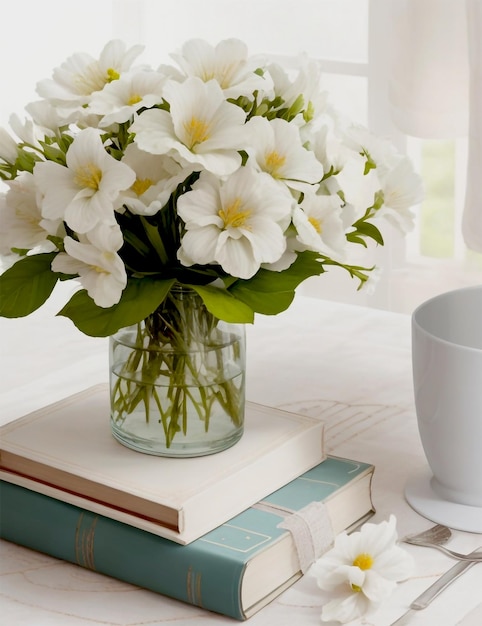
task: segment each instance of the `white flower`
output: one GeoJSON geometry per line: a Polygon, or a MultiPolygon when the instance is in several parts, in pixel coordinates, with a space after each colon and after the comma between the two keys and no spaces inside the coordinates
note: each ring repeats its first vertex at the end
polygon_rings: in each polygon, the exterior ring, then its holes
{"type": "Polygon", "coordinates": [[[312,193],[306,193],[301,204],[296,207],[293,216],[293,222],[297,231],[297,240],[307,249],[315,251],[328,256],[335,256],[340,257],[343,253],[347,242],[345,235],[342,217],[342,199],[336,195],[319,195],[312,193]]]}
{"type": "Polygon", "coordinates": [[[384,206],[379,210],[378,215],[386,219],[403,232],[410,230],[413,226],[414,222],[414,216],[410,209],[422,201],[423,193],[423,188],[421,179],[414,171],[412,164],[407,157],[401,157],[391,169],[382,168],[378,175],[382,188],[384,202],[384,206]]]}
{"type": "Polygon", "coordinates": [[[380,282],[383,273],[381,268],[375,267],[370,273],[367,280],[361,286],[361,287],[366,295],[372,295],[374,294],[378,284],[380,282]]]}
{"type": "Polygon", "coordinates": [[[244,132],[245,114],[241,108],[226,101],[219,85],[214,81],[204,82],[198,78],[188,78],[184,83],[168,82],[165,87],[164,96],[170,106],[170,112],[158,109],[144,111],[135,121],[130,130],[136,133],[135,141],[142,150],[155,154],[168,154],[183,164],[191,164],[196,171],[205,169],[220,176],[231,175],[241,164],[241,157],[238,151],[245,147],[246,139],[244,132]]]}
{"type": "Polygon", "coordinates": [[[344,141],[348,147],[357,152],[372,160],[374,165],[378,166],[380,165],[389,164],[396,155],[396,150],[393,144],[386,139],[375,135],[365,127],[353,124],[344,130],[344,141]]]}
{"type": "Polygon", "coordinates": [[[153,155],[140,150],[134,142],[126,148],[122,162],[128,165],[136,174],[136,180],[128,190],[121,192],[121,201],[132,213],[143,215],[154,215],[164,206],[178,185],[185,180],[192,171],[192,168],[184,168],[167,155],[153,155]]]}
{"type": "Polygon", "coordinates": [[[48,79],[41,81],[37,84],[37,93],[42,97],[50,101],[54,105],[62,108],[80,111],[82,106],[90,101],[91,94],[102,89],[108,83],[119,78],[122,73],[128,70],[135,59],[143,50],[143,46],[135,46],[126,51],[126,44],[118,40],[112,40],[105,45],[98,60],[86,53],[77,53],[69,57],[60,67],[55,69],[53,73],[53,79],[48,79]]]}
{"type": "Polygon", "coordinates": [[[343,142],[333,127],[331,118],[326,118],[326,122],[320,128],[309,133],[307,140],[311,150],[313,151],[318,160],[322,163],[325,173],[332,171],[333,173],[340,172],[353,153],[343,142]]]}
{"type": "MultiPolygon", "coordinates": [[[[9,124],[11,128],[20,141],[29,145],[32,146],[40,147],[40,140],[45,140],[45,129],[38,128],[31,119],[25,119],[23,123],[17,114],[12,114],[9,119],[9,124]]],[[[47,134],[51,134],[49,130],[47,134]]]]}
{"type": "Polygon", "coordinates": [[[310,102],[315,105],[315,110],[319,111],[323,110],[326,99],[326,94],[321,92],[319,88],[321,76],[321,68],[318,62],[309,59],[304,53],[298,56],[296,64],[296,74],[294,80],[283,67],[276,63],[269,64],[267,69],[273,81],[275,95],[282,98],[284,107],[290,108],[302,95],[304,108],[306,108],[310,102]]]}
{"type": "Polygon", "coordinates": [[[85,129],[78,134],[71,145],[66,156],[67,167],[51,161],[37,163],[33,173],[39,189],[44,195],[41,208],[43,216],[48,219],[64,219],[70,228],[79,233],[85,233],[101,222],[115,224],[114,210],[117,208],[119,192],[131,186],[135,180],[135,173],[126,165],[117,161],[105,151],[98,131],[91,129],[85,129]]]}
{"type": "Polygon", "coordinates": [[[6,163],[14,163],[17,158],[18,154],[18,149],[17,144],[13,138],[4,128],[0,127],[0,161],[4,161],[6,163]]]}
{"type": "Polygon", "coordinates": [[[52,271],[61,273],[79,275],[82,286],[87,290],[88,294],[98,306],[107,308],[117,304],[127,283],[127,277],[123,261],[117,253],[123,243],[122,232],[118,226],[100,225],[95,229],[83,236],[77,241],[68,236],[64,238],[65,253],[57,254],[52,263],[52,271]]]}
{"type": "Polygon", "coordinates": [[[284,231],[289,224],[291,215],[292,199],[289,193],[278,186],[268,176],[255,172],[251,167],[242,167],[223,184],[214,176],[202,173],[199,179],[193,186],[193,190],[179,197],[178,202],[178,213],[185,222],[187,231],[182,240],[178,256],[184,265],[218,263],[225,271],[233,276],[247,279],[253,276],[263,263],[272,263],[278,260],[284,253],[286,246],[284,231]]]}
{"type": "Polygon", "coordinates": [[[354,218],[359,220],[365,213],[367,208],[373,205],[376,192],[381,188],[376,169],[372,169],[365,175],[365,158],[356,152],[351,152],[346,155],[347,159],[341,171],[336,176],[328,178],[325,182],[329,187],[331,183],[331,190],[335,192],[334,184],[342,190],[344,201],[354,209],[354,218]]]}
{"type": "Polygon", "coordinates": [[[323,176],[323,167],[312,152],[303,147],[297,126],[289,123],[285,120],[276,118],[271,121],[263,117],[258,116],[251,119],[246,125],[249,130],[251,147],[246,147],[247,152],[254,161],[258,169],[269,174],[276,180],[284,182],[288,187],[298,190],[304,191],[314,184],[320,182],[323,176]]]}
{"type": "Polygon", "coordinates": [[[295,232],[292,228],[288,228],[285,232],[286,242],[286,248],[282,256],[276,261],[272,263],[262,263],[260,268],[272,271],[281,272],[289,268],[294,263],[298,256],[300,245],[295,236],[295,232]]]}
{"type": "Polygon", "coordinates": [[[58,134],[58,129],[71,123],[75,123],[77,120],[75,113],[65,116],[61,116],[57,108],[47,101],[43,100],[39,100],[30,103],[24,108],[30,115],[33,121],[46,135],[51,136],[58,134]]]}
{"type": "Polygon", "coordinates": [[[161,74],[150,71],[138,71],[126,73],[118,79],[106,85],[102,90],[93,94],[88,107],[89,112],[103,116],[99,124],[102,129],[114,123],[122,123],[128,121],[141,107],[149,108],[162,101],[162,89],[165,79],[161,74]]]}
{"type": "Polygon", "coordinates": [[[397,544],[396,519],[392,514],[389,521],[384,521],[379,524],[365,523],[360,531],[348,535],[345,531],[336,537],[334,548],[325,554],[312,566],[310,573],[316,577],[318,585],[321,589],[328,592],[333,599],[323,606],[321,617],[322,621],[335,621],[347,623],[362,616],[369,611],[375,610],[393,590],[397,582],[407,579],[413,570],[413,558],[397,544]]]}
{"type": "Polygon", "coordinates": [[[22,249],[31,249],[40,246],[39,252],[54,249],[53,245],[47,240],[47,235],[57,235],[62,224],[62,220],[49,220],[43,219],[37,199],[37,191],[33,175],[28,172],[21,172],[16,179],[6,182],[9,188],[4,197],[4,201],[0,205],[0,211],[2,228],[0,232],[0,244],[3,249],[17,248],[22,249]]]}
{"type": "Polygon", "coordinates": [[[204,82],[215,79],[222,89],[226,98],[235,98],[244,95],[252,97],[254,91],[265,91],[273,87],[269,76],[264,77],[254,73],[257,68],[250,63],[246,44],[238,39],[229,39],[219,42],[215,47],[200,39],[193,39],[186,42],[183,46],[180,54],[171,54],[172,58],[176,61],[188,77],[198,77],[204,82]]]}

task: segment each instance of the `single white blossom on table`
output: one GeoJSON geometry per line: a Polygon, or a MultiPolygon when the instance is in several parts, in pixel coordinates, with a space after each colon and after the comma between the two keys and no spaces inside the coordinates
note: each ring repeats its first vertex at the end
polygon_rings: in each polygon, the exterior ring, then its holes
{"type": "Polygon", "coordinates": [[[396,519],[392,514],[388,521],[384,521],[379,524],[365,523],[360,531],[348,535],[345,531],[336,537],[334,547],[326,553],[312,566],[311,573],[316,579],[319,587],[328,592],[333,599],[323,606],[321,617],[322,621],[337,621],[341,623],[347,623],[377,609],[391,594],[397,583],[407,579],[413,571],[413,558],[397,544],[396,519]]]}
{"type": "Polygon", "coordinates": [[[111,307],[118,302],[127,283],[127,276],[123,262],[117,253],[123,243],[122,232],[118,226],[110,226],[103,224],[86,235],[80,236],[78,241],[68,236],[64,238],[65,252],[59,253],[52,262],[52,271],[68,274],[77,274],[81,284],[97,305],[103,307],[111,307]]]}
{"type": "Polygon", "coordinates": [[[116,203],[119,197],[119,192],[128,188],[135,182],[135,173],[126,165],[117,161],[105,151],[98,131],[94,129],[83,129],[75,138],[67,153],[66,166],[50,161],[44,161],[36,164],[33,174],[39,190],[43,194],[42,213],[46,219],[63,219],[69,227],[81,234],[88,232],[101,222],[115,224],[114,210],[119,207],[116,203]]]}

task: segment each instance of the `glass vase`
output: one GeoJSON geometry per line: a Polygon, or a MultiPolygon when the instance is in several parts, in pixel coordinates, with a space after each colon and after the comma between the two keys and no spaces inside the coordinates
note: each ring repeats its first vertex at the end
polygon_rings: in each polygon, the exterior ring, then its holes
{"type": "Polygon", "coordinates": [[[120,330],[110,338],[110,359],[111,427],[114,437],[125,446],[148,454],[176,457],[200,456],[219,452],[235,444],[242,437],[244,422],[245,390],[245,326],[220,321],[207,310],[202,300],[195,291],[180,286],[172,289],[160,307],[142,322],[120,330]]]}

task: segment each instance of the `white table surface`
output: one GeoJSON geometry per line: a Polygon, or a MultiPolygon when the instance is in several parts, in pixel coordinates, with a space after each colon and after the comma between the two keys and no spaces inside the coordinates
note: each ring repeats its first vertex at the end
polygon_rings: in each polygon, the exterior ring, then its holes
{"type": "MultiPolygon", "coordinates": [[[[412,510],[403,497],[404,486],[411,473],[427,466],[419,440],[412,396],[409,316],[298,296],[288,311],[276,317],[260,317],[247,330],[247,399],[315,416],[326,423],[326,452],[375,464],[373,499],[377,511],[372,521],[378,522],[396,514],[400,536],[427,528],[432,524],[412,510]]],[[[4,541],[0,543],[0,624],[7,626],[157,626],[165,623],[178,626],[236,624],[231,620],[4,541]]],[[[85,337],[66,319],[53,317],[65,298],[60,291],[39,311],[27,318],[14,320],[0,319],[0,424],[109,378],[107,340],[85,337]]],[[[426,609],[413,616],[410,625],[479,626],[482,622],[482,565],[477,565],[469,570],[426,609]]],[[[315,582],[308,574],[247,622],[251,626],[319,626],[321,606],[329,598],[317,589],[315,582]]],[[[435,550],[405,545],[415,558],[416,568],[412,577],[400,586],[372,619],[357,622],[369,626],[387,626],[406,610],[410,601],[453,565],[454,561],[435,550]]],[[[450,546],[466,553],[482,544],[482,535],[454,531],[450,546]]]]}

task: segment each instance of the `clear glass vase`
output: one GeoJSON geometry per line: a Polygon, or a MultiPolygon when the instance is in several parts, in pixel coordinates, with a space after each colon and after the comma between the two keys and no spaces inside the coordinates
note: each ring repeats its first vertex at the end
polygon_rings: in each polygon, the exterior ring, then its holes
{"type": "Polygon", "coordinates": [[[242,437],[244,422],[245,390],[245,329],[243,325],[231,324],[219,320],[207,310],[201,298],[191,289],[175,286],[157,310],[141,323],[120,330],[110,338],[110,368],[111,426],[114,437],[123,444],[135,450],[155,455],[178,457],[200,456],[219,452],[235,444],[242,437]]]}

